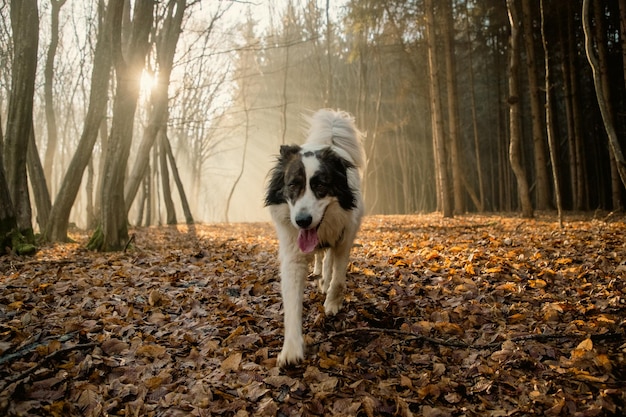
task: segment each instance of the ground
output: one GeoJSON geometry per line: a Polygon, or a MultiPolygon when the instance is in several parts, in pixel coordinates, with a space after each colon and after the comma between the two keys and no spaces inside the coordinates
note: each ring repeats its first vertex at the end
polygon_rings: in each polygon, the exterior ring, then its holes
{"type": "Polygon", "coordinates": [[[304,330],[308,348],[303,364],[281,370],[275,366],[283,334],[275,235],[270,223],[203,225],[135,229],[125,252],[100,253],[84,250],[88,234],[74,234],[77,243],[44,246],[32,257],[9,255],[0,258],[0,414],[11,416],[214,416],[292,416],[301,415],[388,416],[623,415],[626,411],[626,223],[624,217],[601,215],[566,216],[563,229],[549,213],[532,220],[496,215],[470,215],[447,219],[434,215],[366,217],[353,251],[343,309],[335,318],[323,315],[323,298],[311,279],[305,293],[304,330]]]}

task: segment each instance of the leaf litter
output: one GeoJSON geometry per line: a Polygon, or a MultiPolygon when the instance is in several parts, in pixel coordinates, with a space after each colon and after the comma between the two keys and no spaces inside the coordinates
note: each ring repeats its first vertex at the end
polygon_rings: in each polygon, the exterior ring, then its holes
{"type": "Polygon", "coordinates": [[[33,257],[2,256],[0,267],[0,414],[11,416],[214,416],[433,416],[623,415],[626,410],[626,224],[622,218],[599,219],[570,215],[562,230],[548,214],[529,221],[509,216],[469,215],[447,220],[435,215],[367,216],[353,249],[343,310],[334,318],[323,315],[323,298],[311,281],[305,290],[304,329],[308,355],[302,364],[281,370],[275,366],[283,334],[276,237],[270,223],[154,227],[133,230],[134,244],[126,252],[97,253],[84,250],[87,235],[74,235],[76,243],[46,245],[33,257]]]}

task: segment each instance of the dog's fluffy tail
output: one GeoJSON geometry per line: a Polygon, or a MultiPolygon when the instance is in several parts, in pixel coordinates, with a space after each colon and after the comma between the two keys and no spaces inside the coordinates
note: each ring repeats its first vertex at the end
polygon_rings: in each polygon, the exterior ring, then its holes
{"type": "Polygon", "coordinates": [[[365,156],[361,142],[361,134],[355,126],[353,117],[348,112],[323,109],[318,111],[308,118],[310,126],[308,134],[307,144],[331,146],[338,148],[348,154],[354,165],[360,170],[364,169],[365,161],[365,156]]]}

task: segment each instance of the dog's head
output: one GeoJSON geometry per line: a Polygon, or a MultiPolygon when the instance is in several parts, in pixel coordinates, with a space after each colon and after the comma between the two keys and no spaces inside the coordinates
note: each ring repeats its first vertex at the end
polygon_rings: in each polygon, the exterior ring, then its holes
{"type": "Polygon", "coordinates": [[[291,146],[283,145],[276,165],[273,170],[265,201],[266,205],[288,204],[290,212],[290,219],[292,224],[299,229],[298,242],[301,250],[306,253],[313,251],[318,244],[317,230],[322,222],[327,209],[332,204],[338,204],[343,210],[350,210],[356,207],[356,198],[349,184],[347,170],[355,168],[352,163],[341,157],[329,147],[291,146]]]}

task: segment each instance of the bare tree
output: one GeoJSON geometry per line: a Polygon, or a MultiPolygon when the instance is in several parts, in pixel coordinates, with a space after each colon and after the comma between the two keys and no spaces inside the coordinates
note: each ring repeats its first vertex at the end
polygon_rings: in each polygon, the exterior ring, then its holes
{"type": "Polygon", "coordinates": [[[546,102],[545,106],[546,122],[546,130],[550,154],[555,197],[559,224],[561,228],[563,226],[562,200],[558,169],[557,147],[554,128],[552,94],[550,56],[546,37],[545,7],[544,0],[540,0],[541,28],[541,35],[544,52],[545,70],[545,80],[546,102]]]}
{"type": "MultiPolygon", "coordinates": [[[[51,4],[51,15],[50,44],[47,51],[44,72],[44,89],[45,111],[47,126],[47,144],[43,167],[46,178],[52,180],[52,169],[54,156],[58,139],[57,125],[55,107],[53,98],[54,65],[59,39],[59,20],[60,10],[67,0],[50,0],[51,4]]],[[[51,192],[52,190],[52,182],[49,184],[51,192]]]]}
{"type": "Polygon", "coordinates": [[[51,208],[51,202],[43,167],[39,156],[33,127],[30,134],[28,146],[27,159],[27,165],[30,181],[37,210],[37,221],[41,230],[45,230],[49,219],[51,208]]]}
{"type": "Polygon", "coordinates": [[[536,33],[533,24],[532,4],[530,0],[522,0],[522,17],[520,24],[525,46],[526,58],[526,65],[529,85],[532,134],[535,175],[535,183],[536,209],[543,210],[550,208],[550,186],[546,150],[546,144],[544,132],[544,124],[541,99],[540,95],[541,89],[538,81],[537,70],[538,70],[535,55],[535,47],[534,34],[536,33]]]}
{"type": "Polygon", "coordinates": [[[519,27],[519,19],[516,7],[515,0],[507,0],[507,6],[511,32],[510,37],[509,60],[509,124],[510,139],[509,150],[509,160],[517,181],[518,191],[518,196],[521,203],[522,216],[528,218],[533,218],[533,210],[526,173],[521,161],[520,150],[521,152],[521,122],[519,88],[519,40],[520,36],[519,27]]]}
{"type": "Polygon", "coordinates": [[[152,29],[154,2],[150,1],[134,2],[133,19],[126,31],[121,25],[122,19],[114,20],[113,41],[113,60],[116,76],[116,87],[111,128],[108,143],[107,157],[105,161],[101,194],[101,207],[100,226],[92,236],[88,248],[104,251],[120,250],[126,245],[128,238],[127,211],[124,199],[124,180],[132,139],[134,119],[139,92],[141,73],[144,67],[146,54],[149,46],[148,37],[152,29]],[[122,37],[128,40],[122,45],[122,37]]]}
{"type": "Polygon", "coordinates": [[[161,30],[157,33],[156,49],[157,61],[156,82],[151,92],[148,120],[137,154],[137,158],[131,172],[126,185],[125,199],[127,213],[131,206],[141,182],[145,175],[149,160],[150,150],[155,142],[158,132],[167,129],[168,116],[168,90],[176,48],[181,30],[183,18],[186,7],[186,0],[177,0],[169,3],[164,21],[161,30]]]}
{"type": "Polygon", "coordinates": [[[458,98],[456,74],[456,63],[454,47],[454,35],[455,35],[453,14],[452,9],[452,0],[447,0],[438,3],[443,6],[442,9],[444,15],[442,19],[443,36],[445,53],[446,75],[447,108],[448,112],[448,127],[450,156],[452,172],[452,181],[454,208],[453,209],[455,214],[461,214],[466,211],[466,207],[463,192],[462,153],[460,149],[459,119],[458,108],[458,98]]]}
{"type": "MultiPolygon", "coordinates": [[[[0,254],[5,252],[5,248],[13,248],[13,238],[17,231],[17,223],[12,201],[4,173],[5,171],[2,157],[0,157],[0,254]]],[[[2,130],[0,128],[0,136],[2,130]]]]}
{"type": "Polygon", "coordinates": [[[479,212],[483,212],[485,208],[485,194],[483,176],[483,166],[482,168],[478,126],[478,121],[476,105],[476,90],[474,74],[473,45],[470,31],[468,2],[465,2],[466,41],[468,46],[468,63],[469,83],[471,102],[471,113],[474,150],[476,162],[476,168],[479,192],[477,204],[477,208],[479,212]]]}
{"type": "Polygon", "coordinates": [[[436,183],[439,208],[445,217],[453,217],[453,209],[450,202],[449,179],[447,167],[447,160],[443,122],[442,108],[440,94],[440,83],[439,64],[437,59],[435,25],[433,0],[425,0],[426,20],[426,28],[428,47],[428,58],[429,68],[432,132],[435,161],[436,183]]]}
{"type": "Polygon", "coordinates": [[[32,133],[33,119],[33,100],[37,57],[39,21],[37,4],[37,0],[12,0],[10,9],[14,54],[12,69],[11,86],[7,120],[6,137],[4,147],[4,162],[8,187],[14,207],[18,228],[29,240],[34,238],[31,220],[32,212],[29,195],[27,173],[27,157],[29,141],[32,133]]]}
{"type": "Polygon", "coordinates": [[[53,241],[67,241],[67,231],[71,209],[77,196],[85,169],[91,159],[93,149],[104,121],[106,106],[108,99],[107,90],[109,85],[110,71],[112,63],[112,49],[111,40],[114,20],[119,18],[124,4],[124,0],[111,0],[105,12],[103,3],[100,3],[101,23],[98,30],[98,38],[94,53],[94,60],[91,79],[91,85],[89,102],[80,140],[63,180],[51,211],[48,226],[43,234],[44,238],[53,241]]]}
{"type": "MultiPolygon", "coordinates": [[[[593,79],[598,103],[604,124],[604,127],[608,136],[610,148],[614,159],[617,164],[617,169],[622,183],[626,188],[626,162],[620,146],[614,124],[610,105],[607,95],[609,83],[606,65],[606,61],[602,62],[596,56],[593,49],[593,43],[589,18],[589,6],[590,0],[583,0],[583,6],[582,13],[585,38],[585,48],[586,54],[593,72],[593,79]]],[[[596,9],[600,4],[596,2],[596,9]]]]}

